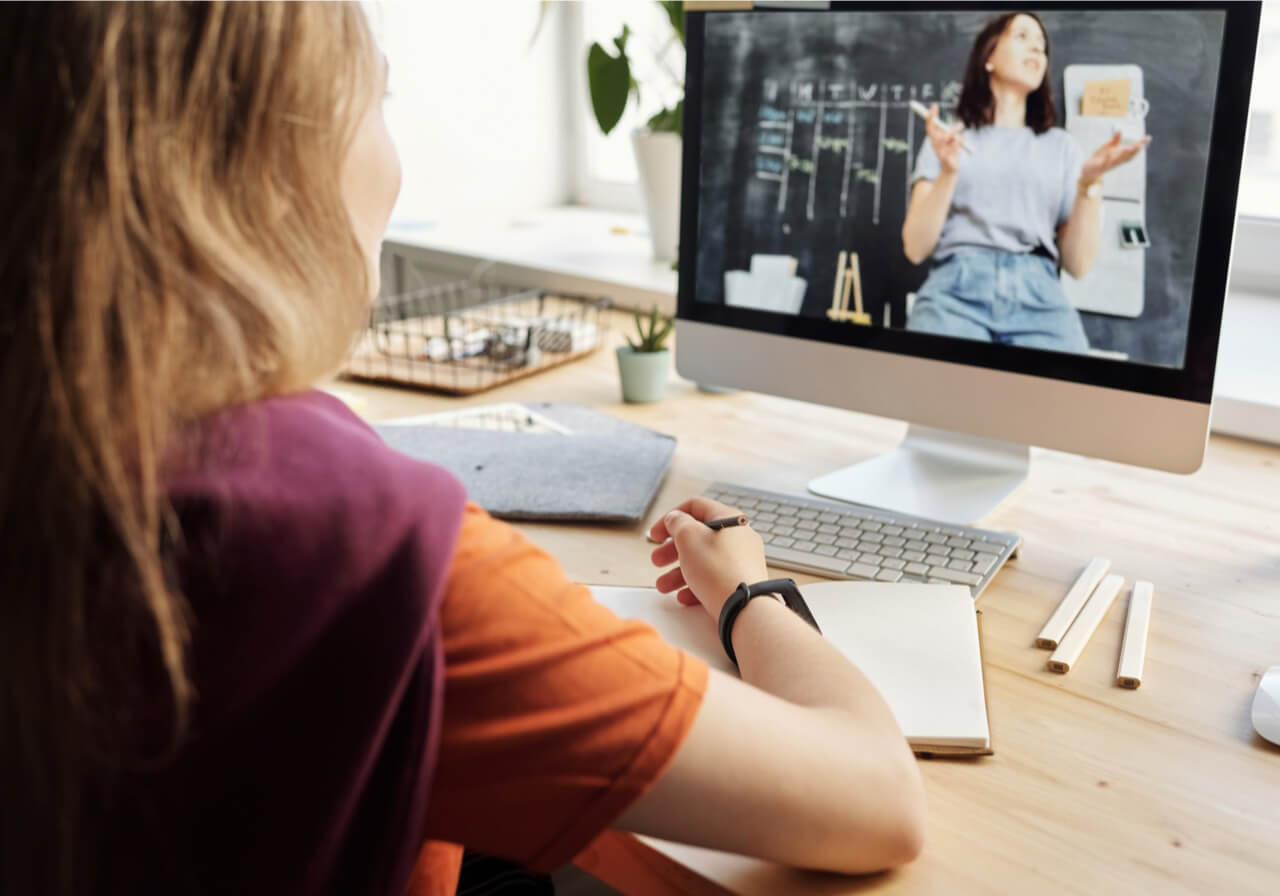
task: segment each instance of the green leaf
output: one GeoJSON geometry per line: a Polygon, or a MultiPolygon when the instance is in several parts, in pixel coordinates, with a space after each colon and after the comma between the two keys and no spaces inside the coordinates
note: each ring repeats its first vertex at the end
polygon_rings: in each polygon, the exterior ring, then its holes
{"type": "Polygon", "coordinates": [[[647,126],[650,131],[674,133],[678,135],[682,135],[683,98],[674,107],[662,109],[648,120],[647,126]]]}
{"type": "Polygon", "coordinates": [[[655,352],[663,349],[674,325],[674,321],[667,317],[664,324],[653,340],[655,352]]]}
{"type": "Polygon", "coordinates": [[[622,30],[618,36],[613,39],[613,42],[618,51],[620,56],[626,58],[626,45],[631,33],[628,25],[624,24],[622,30]]]}
{"type": "Polygon", "coordinates": [[[589,49],[587,63],[589,91],[594,115],[603,134],[609,134],[621,118],[627,102],[631,81],[629,62],[624,52],[618,56],[612,56],[597,43],[593,43],[589,49]]]}
{"type": "Polygon", "coordinates": [[[535,28],[528,45],[527,49],[531,49],[535,44],[544,24],[548,14],[554,5],[553,0],[541,0],[539,7],[539,13],[535,28]]]}
{"type": "Polygon", "coordinates": [[[685,22],[683,10],[683,3],[678,0],[658,0],[659,4],[666,12],[672,27],[683,46],[685,43],[685,22]]]}

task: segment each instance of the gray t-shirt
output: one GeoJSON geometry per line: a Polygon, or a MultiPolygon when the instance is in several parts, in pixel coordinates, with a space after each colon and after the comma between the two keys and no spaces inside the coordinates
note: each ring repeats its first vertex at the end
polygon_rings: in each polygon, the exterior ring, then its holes
{"type": "MultiPolygon", "coordinates": [[[[934,258],[944,258],[960,247],[972,246],[1001,249],[1013,252],[1028,252],[1041,245],[1058,258],[1057,228],[1070,217],[1083,160],[1079,145],[1064,129],[1054,127],[1037,136],[1030,127],[987,126],[963,132],[965,141],[974,149],[971,154],[962,150],[953,201],[934,251],[934,258]]],[[[927,137],[921,145],[912,177],[912,186],[918,179],[935,180],[940,173],[940,162],[927,137]]]]}

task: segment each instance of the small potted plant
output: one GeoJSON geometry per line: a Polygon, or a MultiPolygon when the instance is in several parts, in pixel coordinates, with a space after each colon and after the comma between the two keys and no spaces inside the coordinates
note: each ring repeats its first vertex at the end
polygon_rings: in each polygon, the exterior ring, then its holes
{"type": "Polygon", "coordinates": [[[673,329],[674,320],[660,315],[656,306],[644,317],[639,311],[634,312],[636,338],[626,337],[627,345],[617,347],[617,354],[623,399],[627,402],[637,403],[658,401],[664,396],[670,363],[670,351],[667,347],[667,341],[673,329]]]}

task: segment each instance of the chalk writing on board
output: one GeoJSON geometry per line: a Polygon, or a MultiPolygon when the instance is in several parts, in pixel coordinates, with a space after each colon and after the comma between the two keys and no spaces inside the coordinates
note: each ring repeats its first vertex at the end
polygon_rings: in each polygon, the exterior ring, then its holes
{"type": "Polygon", "coordinates": [[[761,102],[756,122],[756,153],[754,173],[757,178],[778,183],[777,210],[780,217],[786,208],[789,190],[805,190],[805,217],[812,222],[815,215],[815,194],[819,171],[836,164],[841,172],[840,216],[848,217],[850,187],[862,182],[874,186],[872,217],[874,225],[880,220],[880,187],[887,153],[906,154],[908,182],[913,165],[910,157],[915,143],[915,116],[910,110],[909,102],[938,103],[942,116],[953,111],[961,89],[960,81],[911,84],[766,78],[761,85],[761,102]],[[855,140],[855,129],[868,126],[875,127],[874,156],[865,152],[865,142],[855,140]]]}

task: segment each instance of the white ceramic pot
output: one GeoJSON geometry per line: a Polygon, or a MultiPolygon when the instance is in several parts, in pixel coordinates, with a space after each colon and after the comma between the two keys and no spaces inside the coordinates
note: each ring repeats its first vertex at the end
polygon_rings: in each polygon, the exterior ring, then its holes
{"type": "Polygon", "coordinates": [[[637,129],[631,136],[650,231],[654,261],[676,261],[680,224],[680,212],[682,145],[681,137],[671,132],[652,132],[646,129],[637,129]]]}
{"type": "Polygon", "coordinates": [[[617,355],[623,400],[630,403],[654,402],[664,398],[670,365],[671,352],[668,348],[657,352],[637,352],[628,345],[617,347],[617,355]]]}

